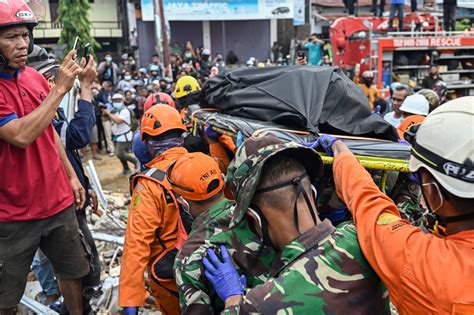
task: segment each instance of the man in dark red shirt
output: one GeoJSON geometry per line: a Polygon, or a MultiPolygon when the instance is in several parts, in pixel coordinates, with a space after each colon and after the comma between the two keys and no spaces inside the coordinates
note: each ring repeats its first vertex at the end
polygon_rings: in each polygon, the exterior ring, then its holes
{"type": "Polygon", "coordinates": [[[32,29],[37,24],[33,13],[23,0],[0,1],[0,159],[2,167],[0,169],[0,314],[13,314],[12,308],[19,302],[24,291],[28,274],[33,257],[39,246],[51,262],[70,314],[82,314],[81,291],[80,278],[89,273],[88,250],[79,232],[74,210],[74,201],[80,209],[85,201],[84,191],[67,157],[59,136],[53,129],[52,120],[63,97],[72,87],[77,75],[85,87],[91,85],[89,71],[96,71],[90,67],[80,67],[73,59],[75,51],[69,52],[60,68],[56,85],[50,92],[46,80],[32,68],[26,67],[27,55],[32,49],[32,29]]]}

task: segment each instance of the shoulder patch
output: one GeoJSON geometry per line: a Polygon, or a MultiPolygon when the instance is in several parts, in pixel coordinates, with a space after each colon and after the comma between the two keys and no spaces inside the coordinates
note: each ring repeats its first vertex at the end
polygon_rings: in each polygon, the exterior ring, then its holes
{"type": "Polygon", "coordinates": [[[403,220],[398,216],[388,212],[382,212],[377,219],[376,223],[379,225],[387,225],[397,221],[403,220]]]}
{"type": "Polygon", "coordinates": [[[141,201],[141,197],[139,193],[138,192],[134,194],[132,204],[132,209],[137,209],[141,201]]]}

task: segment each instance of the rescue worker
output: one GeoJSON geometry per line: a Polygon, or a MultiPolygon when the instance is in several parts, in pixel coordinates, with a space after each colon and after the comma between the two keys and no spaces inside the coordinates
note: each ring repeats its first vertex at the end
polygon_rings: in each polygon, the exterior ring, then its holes
{"type": "Polygon", "coordinates": [[[428,234],[401,219],[396,204],[378,189],[370,176],[342,141],[330,140],[324,146],[334,152],[335,159],[333,166],[334,176],[339,196],[348,204],[355,220],[359,242],[365,256],[374,269],[388,287],[391,301],[401,314],[474,314],[474,296],[473,292],[474,276],[474,171],[474,135],[472,127],[474,123],[474,96],[459,98],[449,102],[433,111],[425,120],[416,133],[409,164],[410,170],[416,173],[420,181],[425,202],[438,223],[437,235],[428,234]]]}
{"type": "Polygon", "coordinates": [[[174,96],[177,101],[178,107],[186,124],[191,123],[190,117],[193,111],[200,109],[199,102],[199,93],[201,90],[199,83],[194,77],[188,75],[186,76],[182,76],[176,83],[174,91],[174,96]]]}
{"type": "MultiPolygon", "coordinates": [[[[132,145],[132,151],[139,162],[142,169],[146,163],[147,164],[150,160],[146,146],[146,145],[140,138],[140,129],[137,129],[133,136],[132,145]]],[[[160,92],[151,95],[147,98],[144,104],[144,112],[148,111],[148,109],[155,105],[159,104],[163,104],[168,105],[175,108],[175,104],[171,96],[165,93],[160,92]]]]}
{"type": "Polygon", "coordinates": [[[174,95],[177,100],[177,107],[181,112],[182,117],[188,128],[189,134],[185,140],[184,147],[190,152],[202,152],[218,158],[223,162],[221,169],[224,173],[233,157],[236,150],[235,145],[230,137],[212,131],[212,128],[208,126],[203,130],[202,126],[192,123],[191,116],[193,112],[200,109],[199,100],[199,93],[201,89],[197,80],[191,76],[183,76],[177,81],[174,92],[174,95]]]}
{"type": "Polygon", "coordinates": [[[167,178],[184,209],[189,212],[194,219],[188,240],[184,244],[175,259],[174,270],[180,298],[181,313],[186,314],[214,314],[223,310],[224,306],[202,273],[201,259],[206,255],[207,248],[216,248],[224,243],[234,257],[239,273],[246,277],[247,286],[251,288],[258,284],[262,284],[266,277],[274,258],[274,251],[269,247],[264,246],[257,235],[251,230],[248,219],[244,217],[240,223],[230,229],[229,225],[236,203],[224,197],[224,178],[215,159],[202,153],[191,153],[181,157],[168,168],[167,178]]]}
{"type": "Polygon", "coordinates": [[[362,77],[359,84],[359,77],[357,72],[354,77],[354,82],[359,85],[360,88],[362,89],[368,100],[369,105],[372,112],[374,111],[374,104],[376,100],[381,98],[380,92],[379,91],[375,84],[373,84],[374,78],[374,73],[371,71],[365,71],[362,73],[362,77]]]}
{"type": "Polygon", "coordinates": [[[67,157],[59,135],[55,132],[51,122],[62,99],[72,87],[77,76],[81,74],[85,65],[85,59],[79,66],[73,58],[76,51],[69,51],[58,71],[58,84],[50,90],[47,81],[34,69],[26,66],[27,56],[33,49],[33,29],[37,24],[34,14],[27,4],[21,0],[0,1],[0,159],[1,163],[0,176],[0,314],[13,314],[13,310],[23,295],[32,260],[39,247],[49,259],[59,280],[60,289],[70,313],[79,315],[83,313],[81,298],[81,278],[89,272],[89,266],[83,241],[78,231],[74,202],[80,209],[86,200],[84,190],[67,157]]]}
{"type": "MultiPolygon", "coordinates": [[[[156,259],[168,249],[176,246],[178,239],[178,219],[179,213],[177,205],[170,197],[170,187],[165,183],[159,182],[145,173],[138,174],[137,181],[134,185],[126,230],[124,252],[122,257],[119,290],[119,305],[125,308],[126,314],[137,314],[138,308],[143,305],[146,298],[146,293],[144,281],[144,271],[151,275],[151,268],[156,259]]],[[[177,110],[167,105],[154,105],[143,115],[141,127],[141,138],[146,144],[151,161],[145,166],[150,169],[157,169],[164,172],[172,162],[188,152],[182,147],[186,129],[177,110]]],[[[151,292],[157,306],[163,314],[179,314],[178,296],[175,282],[159,283],[150,278],[151,292]]],[[[172,260],[169,266],[171,275],[172,260]]]]}
{"type": "Polygon", "coordinates": [[[427,116],[429,112],[429,104],[427,100],[423,95],[419,94],[415,94],[407,97],[401,105],[400,110],[404,119],[410,116],[414,115],[427,116]]]}
{"type": "Polygon", "coordinates": [[[363,256],[357,241],[357,237],[354,225],[350,222],[344,222],[335,228],[327,218],[321,222],[317,214],[315,204],[316,192],[311,182],[321,177],[322,169],[322,159],[314,150],[292,142],[285,143],[270,134],[264,137],[247,139],[238,150],[235,158],[229,167],[227,178],[231,183],[237,202],[231,224],[237,224],[245,216],[249,216],[254,228],[265,243],[279,251],[270,270],[271,279],[265,283],[247,291],[244,296],[244,286],[224,245],[220,247],[221,262],[214,251],[208,250],[207,258],[203,259],[205,274],[224,303],[227,311],[240,314],[252,313],[273,314],[283,313],[300,314],[390,314],[389,305],[385,287],[363,256]]]}

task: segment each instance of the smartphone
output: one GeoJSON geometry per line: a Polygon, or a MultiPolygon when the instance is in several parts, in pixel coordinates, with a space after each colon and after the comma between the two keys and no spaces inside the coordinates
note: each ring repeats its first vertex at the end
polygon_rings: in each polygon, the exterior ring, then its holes
{"type": "Polygon", "coordinates": [[[77,59],[77,50],[79,43],[80,40],[78,36],[76,36],[73,47],[73,48],[71,49],[76,50],[76,54],[73,57],[73,59],[77,59]]]}
{"type": "Polygon", "coordinates": [[[86,43],[84,47],[84,57],[86,61],[86,66],[89,62],[90,58],[90,54],[91,50],[90,43],[86,43]]]}
{"type": "Polygon", "coordinates": [[[304,59],[306,58],[305,52],[303,51],[298,51],[297,54],[297,58],[304,59]]]}

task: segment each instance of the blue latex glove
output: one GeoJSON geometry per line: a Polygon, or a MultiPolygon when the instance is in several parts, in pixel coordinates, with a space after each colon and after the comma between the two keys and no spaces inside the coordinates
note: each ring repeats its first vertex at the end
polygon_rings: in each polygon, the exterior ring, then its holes
{"type": "Polygon", "coordinates": [[[318,139],[316,141],[312,142],[302,142],[301,144],[304,146],[314,149],[322,148],[329,156],[333,156],[334,152],[333,154],[332,146],[336,141],[341,140],[328,135],[320,135],[318,139]]]}
{"type": "Polygon", "coordinates": [[[204,131],[207,138],[212,139],[213,139],[217,140],[220,136],[221,134],[213,130],[211,126],[209,124],[205,129],[204,131]]]}
{"type": "Polygon", "coordinates": [[[137,315],[138,313],[138,307],[124,307],[123,310],[123,314],[126,315],[137,315]]]}
{"type": "Polygon", "coordinates": [[[213,250],[208,249],[207,254],[209,255],[202,260],[205,267],[205,275],[214,288],[221,300],[225,302],[229,297],[237,295],[243,295],[246,284],[245,276],[239,276],[227,251],[225,246],[221,245],[220,250],[223,262],[218,258],[213,250]]]}
{"type": "Polygon", "coordinates": [[[332,151],[332,146],[336,141],[341,140],[328,135],[321,135],[318,139],[320,146],[320,147],[324,149],[324,150],[329,156],[333,156],[334,154],[333,149],[332,151]]]}

